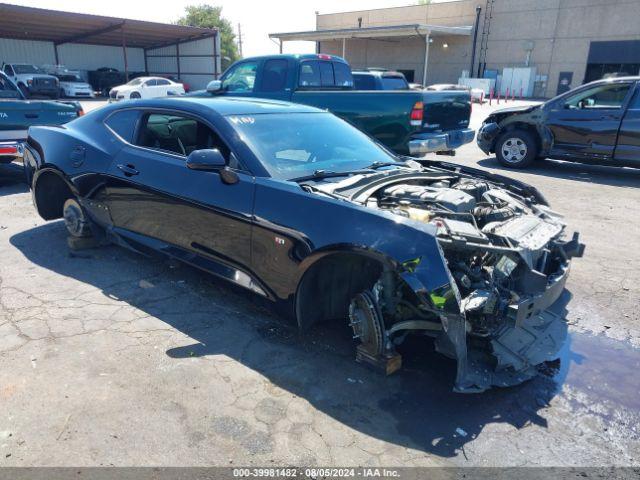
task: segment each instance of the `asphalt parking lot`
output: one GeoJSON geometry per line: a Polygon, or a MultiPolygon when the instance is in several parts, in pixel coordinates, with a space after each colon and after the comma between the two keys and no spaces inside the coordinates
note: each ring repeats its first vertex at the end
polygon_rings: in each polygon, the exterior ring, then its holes
{"type": "MultiPolygon", "coordinates": [[[[69,251],[62,222],[45,222],[36,215],[19,165],[0,166],[0,403],[0,466],[148,466],[254,465],[489,466],[638,465],[640,454],[640,312],[640,171],[544,160],[527,171],[506,171],[472,144],[461,149],[453,161],[506,174],[538,187],[588,246],[584,258],[575,260],[562,304],[570,324],[571,337],[556,367],[521,386],[464,396],[451,391],[455,365],[421,342],[412,342],[403,350],[405,367],[401,373],[385,378],[354,362],[350,338],[344,326],[322,326],[303,338],[258,298],[183,265],[137,256],[114,246],[79,252],[69,251]]],[[[474,107],[472,124],[476,129],[493,106],[474,107]]],[[[88,102],[84,109],[99,108],[101,102],[88,102]]]]}

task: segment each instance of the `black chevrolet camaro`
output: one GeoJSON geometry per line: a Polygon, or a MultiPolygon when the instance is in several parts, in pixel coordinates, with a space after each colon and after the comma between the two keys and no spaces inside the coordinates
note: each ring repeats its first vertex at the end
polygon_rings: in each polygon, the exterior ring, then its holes
{"type": "Polygon", "coordinates": [[[314,108],[282,102],[233,98],[167,98],[158,100],[127,102],[98,109],[62,127],[31,127],[25,153],[25,167],[38,213],[46,220],[63,218],[71,237],[98,237],[140,252],[161,252],[249,289],[272,300],[304,330],[319,321],[336,320],[350,323],[357,343],[357,358],[390,372],[401,366],[395,348],[409,334],[434,338],[436,350],[457,360],[456,390],[481,391],[493,385],[513,385],[533,376],[539,364],[556,357],[567,333],[566,321],[548,310],[563,292],[571,257],[583,254],[577,235],[563,240],[564,224],[533,187],[502,177],[450,164],[399,158],[353,127],[329,113],[314,108]]]}

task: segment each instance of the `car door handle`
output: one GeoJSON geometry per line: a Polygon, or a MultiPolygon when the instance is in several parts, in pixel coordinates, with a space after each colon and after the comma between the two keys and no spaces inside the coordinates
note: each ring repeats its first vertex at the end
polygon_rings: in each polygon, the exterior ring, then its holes
{"type": "Polygon", "coordinates": [[[119,169],[123,172],[125,176],[129,177],[140,174],[139,173],[139,171],[135,169],[135,166],[130,164],[118,164],[117,167],[119,169]]]}

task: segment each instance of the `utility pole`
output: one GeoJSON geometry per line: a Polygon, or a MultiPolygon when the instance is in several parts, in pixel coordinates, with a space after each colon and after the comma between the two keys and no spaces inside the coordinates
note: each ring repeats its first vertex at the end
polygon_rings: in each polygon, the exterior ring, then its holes
{"type": "Polygon", "coordinates": [[[240,58],[243,58],[242,43],[242,38],[241,25],[242,24],[238,23],[238,46],[239,54],[240,58]]]}

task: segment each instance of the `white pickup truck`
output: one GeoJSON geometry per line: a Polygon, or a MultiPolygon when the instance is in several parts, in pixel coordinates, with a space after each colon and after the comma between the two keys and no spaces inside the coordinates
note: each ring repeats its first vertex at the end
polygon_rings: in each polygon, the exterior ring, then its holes
{"type": "Polygon", "coordinates": [[[44,96],[55,99],[59,98],[60,92],[58,79],[54,76],[48,74],[35,65],[19,63],[3,63],[2,69],[6,76],[16,84],[26,99],[35,96],[44,96]]]}

